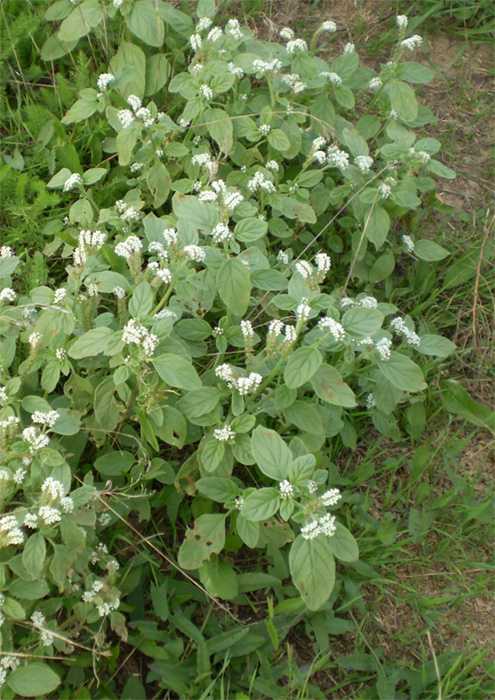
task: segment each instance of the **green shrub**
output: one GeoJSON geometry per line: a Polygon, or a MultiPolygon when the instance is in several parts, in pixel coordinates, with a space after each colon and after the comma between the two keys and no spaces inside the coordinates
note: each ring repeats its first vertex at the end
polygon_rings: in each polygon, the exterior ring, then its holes
{"type": "MultiPolygon", "coordinates": [[[[68,125],[88,120],[105,158],[94,167],[84,167],[85,152],[54,174],[47,185],[67,201],[68,217],[51,221],[45,232],[56,237],[64,267],[58,287],[38,286],[17,298],[14,281],[23,268],[11,247],[1,248],[0,365],[0,492],[5,514],[0,520],[2,606],[5,697],[48,695],[63,682],[46,661],[19,662],[15,654],[66,657],[69,666],[78,649],[80,669],[113,661],[104,639],[113,630],[124,642],[141,617],[133,615],[146,565],[141,555],[118,557],[119,545],[126,541],[131,510],[147,521],[163,508],[178,549],[178,565],[211,599],[242,600],[245,591],[273,587],[279,603],[263,624],[271,639],[260,638],[259,626],[236,627],[206,618],[200,632],[191,621],[196,602],[183,614],[180,606],[204,595],[174,580],[173,609],[174,627],[195,640],[197,651],[185,650],[180,635],[167,643],[166,656],[155,653],[157,629],[143,646],[154,660],[150,680],[187,697],[207,696],[224,649],[238,657],[262,646],[276,648],[303,611],[331,610],[336,558],[345,564],[358,561],[358,543],[335,513],[339,503],[352,502],[351,484],[340,493],[326,451],[327,440],[355,448],[358,427],[370,419],[381,434],[399,440],[401,415],[425,423],[424,393],[431,356],[442,358],[453,352],[454,344],[405,318],[395,305],[372,295],[373,285],[392,276],[397,256],[436,262],[450,253],[435,243],[398,235],[392,224],[418,208],[434,187],[430,174],[453,178],[453,172],[431,157],[440,149],[435,138],[416,139],[414,130],[434,120],[409,85],[429,81],[432,73],[419,63],[401,60],[421,39],[405,39],[405,20],[399,21],[397,48],[379,74],[362,66],[352,45],[329,63],[317,55],[333,37],[334,23],[324,23],[308,45],[284,29],[285,44],[258,41],[234,19],[224,29],[213,27],[214,2],[198,2],[198,22],[163,2],[109,3],[60,1],[46,15],[63,23],[41,53],[57,59],[91,29],[98,39],[104,22],[125,23],[135,38],[123,40],[95,87],[85,87],[61,122],[68,125]],[[256,571],[239,573],[233,555],[242,547],[256,550],[256,571]],[[331,270],[329,249],[339,256],[331,270]]],[[[154,615],[166,622],[169,579],[160,579],[150,588],[154,615]]],[[[63,698],[83,683],[76,667],[70,669],[63,698]]]]}

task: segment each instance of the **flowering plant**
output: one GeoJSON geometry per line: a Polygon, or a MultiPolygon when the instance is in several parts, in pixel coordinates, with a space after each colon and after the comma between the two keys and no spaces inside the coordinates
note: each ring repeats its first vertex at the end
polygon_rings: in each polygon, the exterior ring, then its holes
{"type": "Polygon", "coordinates": [[[40,695],[57,688],[58,676],[40,661],[16,668],[16,643],[66,654],[82,630],[111,627],[126,639],[119,566],[100,534],[161,484],[170,520],[187,526],[179,548],[178,566],[194,572],[210,595],[232,601],[240,592],[234,566],[223,554],[227,544],[280,552],[294,581],[288,595],[300,595],[310,611],[328,606],[335,580],[335,559],[353,563],[359,555],[356,539],[333,513],[351,497],[331,483],[326,446],[331,439],[355,448],[358,424],[369,416],[381,434],[400,439],[399,415],[408,406],[421,416],[429,356],[448,356],[454,345],[402,315],[394,304],[378,300],[371,285],[391,276],[397,253],[434,261],[449,253],[435,243],[396,237],[390,221],[421,205],[420,196],[434,188],[429,173],[450,177],[454,174],[431,157],[440,146],[434,139],[417,140],[413,129],[434,120],[408,84],[428,81],[430,70],[401,58],[418,45],[418,38],[405,39],[406,20],[398,19],[398,44],[392,60],[379,74],[362,66],[352,44],[330,63],[319,57],[324,40],[335,36],[335,23],[325,21],[308,44],[286,27],[280,34],[284,43],[258,41],[235,19],[222,28],[213,26],[215,3],[199,1],[197,23],[164,2],[55,3],[46,16],[61,21],[57,42],[70,47],[91,29],[98,35],[101,23],[122,21],[141,43],[177,52],[174,75],[166,52],[147,56],[139,45],[124,40],[93,88],[85,88],[62,121],[66,125],[104,117],[101,147],[109,159],[79,173],[62,167],[47,185],[67,194],[68,217],[53,224],[65,269],[57,289],[41,285],[18,297],[14,280],[20,261],[9,247],[0,251],[0,332],[2,339],[0,373],[0,494],[6,513],[0,521],[2,613],[11,631],[30,629],[28,638],[17,632],[1,637],[8,660],[7,692],[21,692],[28,666],[42,667],[47,680],[40,695]],[[364,106],[357,120],[354,110],[358,97],[364,106]],[[76,613],[66,624],[62,610],[76,613]]]}

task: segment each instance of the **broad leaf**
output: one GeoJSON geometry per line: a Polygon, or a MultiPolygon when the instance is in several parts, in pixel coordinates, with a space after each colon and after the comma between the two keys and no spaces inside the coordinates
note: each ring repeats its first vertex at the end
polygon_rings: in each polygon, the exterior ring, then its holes
{"type": "Polygon", "coordinates": [[[327,538],[320,536],[312,540],[308,540],[299,535],[292,544],[289,556],[289,563],[291,575],[294,583],[307,606],[311,610],[318,610],[330,598],[335,582],[335,562],[327,538]]]}
{"type": "Polygon", "coordinates": [[[275,431],[259,426],[253,432],[251,440],[251,446],[254,457],[261,471],[267,476],[280,482],[286,478],[290,466],[292,462],[292,454],[289,448],[280,436],[275,431]]]}

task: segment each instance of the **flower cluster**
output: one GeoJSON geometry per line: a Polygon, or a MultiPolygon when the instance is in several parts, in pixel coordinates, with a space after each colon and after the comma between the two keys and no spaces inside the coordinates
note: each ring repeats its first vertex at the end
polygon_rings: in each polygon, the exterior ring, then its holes
{"type": "Polygon", "coordinates": [[[390,321],[390,324],[396,333],[404,336],[408,344],[418,347],[421,342],[419,335],[413,331],[409,329],[404,320],[400,317],[396,317],[390,321]]]}
{"type": "Polygon", "coordinates": [[[123,343],[128,344],[134,344],[143,349],[143,352],[146,357],[151,357],[158,343],[158,337],[154,334],[150,333],[144,325],[138,323],[135,319],[130,319],[123,329],[122,338],[123,343]]]}
{"type": "Polygon", "coordinates": [[[221,442],[225,442],[229,440],[234,439],[236,434],[232,429],[230,425],[226,425],[222,428],[214,429],[213,434],[213,438],[221,442]]]}
{"type": "Polygon", "coordinates": [[[259,373],[251,372],[248,374],[241,374],[241,371],[237,368],[225,363],[215,368],[215,373],[218,378],[226,382],[230,389],[236,389],[242,397],[243,396],[252,393],[258,389],[262,381],[262,377],[259,373]]]}
{"type": "Polygon", "coordinates": [[[304,539],[309,540],[314,539],[320,535],[331,537],[336,533],[336,524],[335,526],[336,517],[329,514],[326,514],[320,518],[312,521],[301,528],[301,534],[304,539]]]}

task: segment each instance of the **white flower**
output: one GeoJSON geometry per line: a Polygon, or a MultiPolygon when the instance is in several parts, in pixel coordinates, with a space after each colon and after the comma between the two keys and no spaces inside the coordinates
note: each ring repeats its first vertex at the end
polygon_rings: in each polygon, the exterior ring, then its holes
{"type": "Polygon", "coordinates": [[[72,173],[65,182],[63,186],[63,191],[66,192],[71,190],[77,186],[82,184],[83,182],[81,175],[77,173],[72,173]]]}
{"type": "Polygon", "coordinates": [[[421,342],[419,335],[409,329],[403,319],[397,317],[392,319],[390,323],[396,333],[401,334],[405,337],[407,343],[414,346],[418,347],[421,342]]]}
{"type": "Polygon", "coordinates": [[[364,297],[359,300],[359,304],[361,307],[368,308],[377,308],[378,304],[378,302],[376,298],[372,296],[369,295],[364,297]]]}
{"type": "Polygon", "coordinates": [[[376,343],[375,347],[379,355],[381,360],[384,361],[390,359],[391,355],[391,351],[392,343],[390,339],[384,337],[378,341],[376,343]]]}
{"type": "Polygon", "coordinates": [[[371,392],[366,396],[365,403],[367,409],[371,409],[375,407],[376,405],[376,401],[373,393],[371,392]]]}
{"type": "Polygon", "coordinates": [[[218,243],[228,240],[232,237],[232,233],[227,225],[222,223],[219,223],[213,228],[212,233],[212,237],[214,241],[218,243]]]}
{"type": "Polygon", "coordinates": [[[345,331],[342,325],[330,317],[324,317],[319,321],[318,325],[320,329],[325,331],[328,330],[336,341],[341,341],[345,339],[346,335],[345,331]]]}
{"type": "Polygon", "coordinates": [[[307,489],[310,494],[312,494],[316,493],[318,489],[318,485],[316,481],[312,480],[309,480],[307,484],[307,489]]]}
{"type": "Polygon", "coordinates": [[[328,514],[319,519],[318,524],[318,534],[322,534],[326,536],[331,537],[336,533],[336,527],[335,523],[336,519],[333,515],[328,514]]]}
{"type": "Polygon", "coordinates": [[[226,425],[222,428],[218,428],[213,431],[213,438],[221,442],[225,442],[231,439],[235,439],[235,433],[232,429],[230,425],[226,425]]]}
{"type": "Polygon", "coordinates": [[[296,317],[298,321],[303,322],[307,321],[312,310],[310,306],[306,304],[303,299],[303,302],[298,305],[296,311],[296,317]]]}
{"type": "Polygon", "coordinates": [[[299,75],[295,73],[291,74],[282,75],[281,77],[284,83],[285,83],[292,89],[295,94],[302,92],[307,86],[301,79],[299,75]]]}
{"type": "Polygon", "coordinates": [[[308,52],[308,46],[305,40],[301,39],[302,38],[298,38],[293,40],[289,40],[286,45],[287,51],[291,54],[302,52],[308,52]]]}
{"type": "Polygon", "coordinates": [[[311,265],[306,261],[300,261],[295,264],[296,271],[305,279],[308,279],[313,273],[313,269],[311,265]]]}
{"type": "Polygon", "coordinates": [[[61,515],[59,510],[50,506],[42,506],[39,510],[39,515],[40,517],[46,525],[50,525],[61,521],[61,515]]]}
{"type": "Polygon", "coordinates": [[[0,302],[6,301],[10,302],[14,302],[17,296],[13,289],[9,288],[5,288],[0,291],[0,302]]]}
{"type": "Polygon", "coordinates": [[[402,46],[407,50],[412,51],[421,46],[423,42],[421,35],[414,35],[405,39],[401,42],[401,46],[402,46]]]}
{"type": "Polygon", "coordinates": [[[221,36],[222,38],[222,31],[220,28],[216,27],[212,29],[211,30],[207,36],[207,40],[213,42],[213,43],[217,41],[221,36]]]}
{"type": "Polygon", "coordinates": [[[205,98],[208,102],[209,101],[213,98],[214,94],[212,89],[206,84],[202,84],[199,89],[201,96],[205,98]]]}
{"type": "Polygon", "coordinates": [[[293,39],[295,35],[294,31],[290,28],[288,27],[284,27],[281,31],[280,29],[279,35],[282,39],[287,40],[291,40],[293,39]]]}
{"type": "Polygon", "coordinates": [[[343,51],[344,54],[355,52],[355,44],[351,42],[349,42],[345,44],[343,51]]]}
{"type": "Polygon", "coordinates": [[[225,193],[223,195],[223,204],[226,209],[231,212],[239,205],[244,201],[243,195],[236,191],[225,193]]]}
{"type": "Polygon", "coordinates": [[[271,126],[267,124],[261,124],[259,127],[259,132],[263,135],[267,135],[269,134],[271,130],[271,126]]]}
{"type": "Polygon", "coordinates": [[[321,165],[325,165],[327,161],[327,154],[322,150],[316,150],[312,155],[313,158],[321,165]]]}
{"type": "Polygon", "coordinates": [[[241,320],[241,331],[243,335],[244,339],[252,339],[254,335],[254,331],[251,322],[247,320],[243,320],[242,322],[241,320]]]}
{"type": "Polygon", "coordinates": [[[45,617],[41,612],[37,611],[32,614],[31,619],[34,625],[38,627],[42,627],[47,619],[45,617]]]}
{"type": "Polygon", "coordinates": [[[297,340],[297,335],[296,330],[293,326],[289,325],[286,324],[284,328],[284,341],[286,345],[289,345],[293,343],[297,340]]]}
{"type": "Polygon", "coordinates": [[[117,116],[121,124],[123,129],[128,128],[134,120],[134,115],[132,111],[128,109],[123,109],[118,111],[117,116]]]}
{"type": "Polygon", "coordinates": [[[391,120],[397,121],[399,118],[398,112],[394,109],[392,108],[389,112],[389,116],[391,120]]]}
{"type": "Polygon", "coordinates": [[[115,252],[118,256],[123,257],[128,260],[132,255],[141,253],[142,247],[142,243],[140,239],[135,236],[129,236],[124,242],[118,243],[115,247],[115,252]]]}
{"type": "Polygon", "coordinates": [[[278,262],[284,265],[288,265],[289,263],[289,254],[285,251],[279,250],[276,257],[277,262],[278,262]]]}
{"type": "Polygon", "coordinates": [[[315,539],[320,533],[319,530],[319,523],[316,519],[301,528],[301,534],[304,539],[309,540],[315,539]]]}
{"type": "Polygon", "coordinates": [[[31,419],[34,423],[39,423],[48,425],[51,429],[55,425],[60,415],[56,410],[53,410],[48,412],[36,411],[32,414],[31,419]]]}
{"type": "Polygon", "coordinates": [[[315,256],[315,260],[318,270],[319,276],[325,278],[323,277],[327,274],[331,267],[331,260],[329,256],[325,253],[319,253],[315,256]]]}
{"type": "Polygon", "coordinates": [[[121,287],[120,286],[116,286],[113,290],[113,294],[119,299],[121,299],[125,298],[126,294],[125,290],[121,287]]]}
{"type": "Polygon", "coordinates": [[[130,170],[133,174],[138,172],[144,167],[144,163],[135,162],[130,165],[130,170]]]}
{"type": "Polygon", "coordinates": [[[234,380],[233,368],[229,365],[225,363],[220,365],[215,369],[215,373],[218,378],[224,381],[226,381],[230,388],[232,388],[234,380]]]}
{"type": "Polygon", "coordinates": [[[113,0],[113,6],[116,8],[120,8],[124,1],[125,0],[113,0]]]}
{"type": "Polygon", "coordinates": [[[27,513],[24,519],[24,526],[29,528],[32,529],[36,529],[38,526],[38,518],[37,514],[33,513],[27,513]]]}
{"type": "Polygon", "coordinates": [[[225,29],[225,33],[235,39],[239,40],[244,36],[240,28],[240,22],[236,19],[230,19],[227,23],[225,29]]]}
{"type": "Polygon", "coordinates": [[[374,161],[370,156],[361,155],[355,157],[355,163],[359,170],[364,174],[368,173],[374,161]]]}
{"type": "Polygon", "coordinates": [[[285,480],[279,483],[279,488],[281,499],[286,500],[294,495],[294,488],[288,480],[285,480]]]}
{"type": "Polygon", "coordinates": [[[349,162],[349,155],[345,152],[339,149],[335,146],[331,146],[327,151],[327,159],[329,164],[339,168],[344,169],[348,166],[349,162]]]}
{"type": "Polygon", "coordinates": [[[38,347],[39,344],[41,340],[41,334],[37,332],[32,332],[34,333],[31,333],[28,339],[29,344],[33,349],[37,347],[38,347]]]}
{"type": "Polygon", "coordinates": [[[68,496],[67,496],[60,498],[60,505],[64,513],[69,513],[73,512],[74,508],[74,503],[72,498],[68,496]]]}
{"type": "Polygon", "coordinates": [[[14,473],[12,478],[15,484],[21,485],[27,473],[27,470],[22,468],[18,468],[14,473]]]}
{"type": "Polygon", "coordinates": [[[60,481],[55,479],[51,477],[47,477],[44,482],[41,489],[42,493],[48,493],[51,499],[55,500],[63,497],[65,492],[64,486],[60,481]]]}
{"type": "Polygon", "coordinates": [[[312,151],[315,151],[324,147],[325,147],[326,143],[326,139],[320,136],[315,138],[312,142],[312,151]]]}
{"type": "Polygon", "coordinates": [[[54,304],[58,304],[62,302],[66,297],[67,293],[67,289],[63,288],[58,288],[60,289],[55,290],[54,297],[54,304]]]}
{"type": "Polygon", "coordinates": [[[238,391],[241,396],[246,395],[255,391],[260,385],[262,381],[262,377],[259,373],[251,372],[248,376],[244,377],[239,377],[236,382],[236,387],[238,391]]]}
{"type": "Polygon", "coordinates": [[[244,498],[241,496],[239,496],[234,499],[234,503],[237,510],[240,510],[242,507],[244,503],[244,498]]]}
{"type": "Polygon", "coordinates": [[[156,271],[156,276],[158,276],[162,282],[166,284],[170,284],[172,280],[172,275],[171,271],[167,268],[161,268],[156,271]]]}
{"type": "Polygon", "coordinates": [[[383,85],[382,80],[378,77],[374,77],[372,78],[371,78],[368,84],[368,87],[372,90],[377,90],[383,85]]]}
{"type": "Polygon", "coordinates": [[[405,15],[400,15],[396,16],[396,26],[400,28],[406,28],[408,24],[408,17],[405,15]]]}
{"type": "Polygon", "coordinates": [[[132,318],[123,329],[122,340],[125,344],[135,344],[139,347],[143,348],[144,353],[147,357],[151,357],[158,343],[158,337],[147,330],[147,328],[132,318]]]}
{"type": "Polygon", "coordinates": [[[385,183],[381,183],[378,187],[378,191],[380,192],[382,199],[386,199],[391,195],[392,191],[391,187],[387,184],[385,183]]]}
{"type": "Polygon", "coordinates": [[[413,252],[415,247],[413,239],[408,235],[404,234],[401,239],[403,244],[405,248],[408,253],[412,253],[413,252]]]}
{"type": "Polygon", "coordinates": [[[342,497],[340,492],[338,488],[334,488],[329,490],[322,494],[321,498],[322,504],[326,507],[335,505],[342,497]]]}
{"type": "Polygon", "coordinates": [[[13,250],[11,246],[1,246],[0,249],[0,258],[9,258],[14,256],[14,254],[13,250]]]}
{"type": "Polygon", "coordinates": [[[253,67],[258,74],[263,74],[267,72],[275,72],[279,71],[282,67],[282,63],[279,59],[274,59],[270,62],[266,62],[260,59],[254,59],[253,62],[253,67]]]}
{"type": "Polygon", "coordinates": [[[260,189],[270,193],[276,192],[276,188],[274,184],[269,180],[266,177],[262,171],[257,171],[254,175],[251,180],[248,181],[247,186],[251,191],[255,191],[256,189],[260,189]]]}
{"type": "Polygon", "coordinates": [[[109,85],[115,81],[115,76],[111,73],[103,73],[99,75],[97,81],[97,85],[98,89],[103,91],[107,89],[109,85]]]}
{"type": "Polygon", "coordinates": [[[169,247],[177,243],[178,238],[178,234],[175,228],[168,228],[164,230],[162,234],[164,238],[166,243],[169,247]]]}
{"type": "Polygon", "coordinates": [[[333,84],[337,86],[341,85],[342,83],[342,79],[337,73],[333,72],[323,71],[324,72],[320,72],[320,76],[326,79],[333,84]]]}
{"type": "Polygon", "coordinates": [[[23,429],[23,438],[29,443],[30,447],[30,452],[33,453],[40,450],[45,447],[49,444],[49,438],[43,434],[38,431],[34,426],[23,429]]]}
{"type": "Polygon", "coordinates": [[[239,78],[243,77],[244,73],[243,69],[237,66],[232,62],[229,62],[227,67],[228,71],[234,75],[239,78]]]}
{"type": "Polygon", "coordinates": [[[268,328],[268,335],[270,335],[274,337],[281,335],[283,331],[284,325],[281,320],[273,320],[269,323],[268,328]]]}
{"type": "Polygon", "coordinates": [[[206,254],[204,250],[200,247],[196,245],[186,245],[183,250],[189,260],[197,262],[202,262],[205,260],[206,254]]]}
{"type": "Polygon", "coordinates": [[[320,29],[325,32],[330,32],[332,33],[337,31],[337,26],[335,22],[331,20],[327,20],[322,23],[320,29]]]}
{"type": "Polygon", "coordinates": [[[217,201],[218,197],[218,195],[214,192],[210,190],[206,190],[206,191],[200,193],[198,197],[198,200],[203,203],[208,202],[212,202],[217,201]]]}
{"type": "Polygon", "coordinates": [[[212,21],[209,17],[204,17],[199,20],[195,30],[197,32],[204,31],[208,30],[211,26],[212,25],[212,21]]]}
{"type": "Polygon", "coordinates": [[[127,98],[127,102],[136,113],[142,106],[142,102],[141,99],[137,96],[133,94],[132,94],[127,98]]]}

